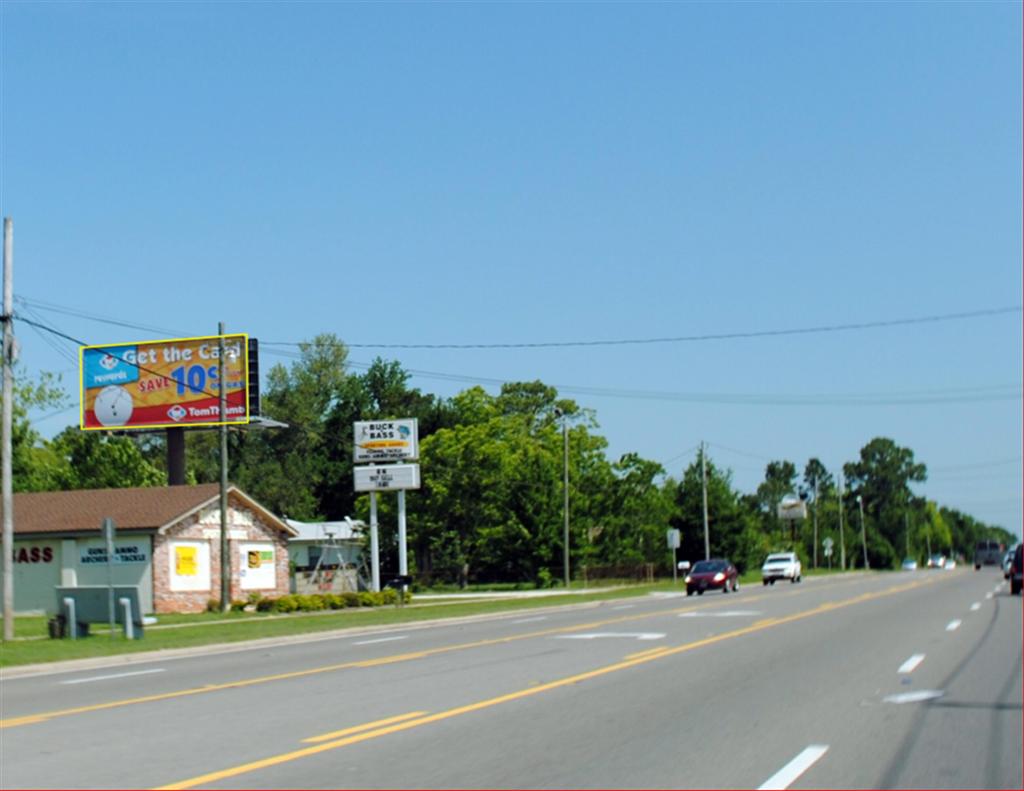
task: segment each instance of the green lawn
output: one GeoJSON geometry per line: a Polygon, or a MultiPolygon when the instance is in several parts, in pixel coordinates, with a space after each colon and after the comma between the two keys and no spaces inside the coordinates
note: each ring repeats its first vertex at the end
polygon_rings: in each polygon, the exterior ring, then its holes
{"type": "Polygon", "coordinates": [[[670,582],[649,586],[633,586],[592,593],[564,594],[524,599],[457,601],[414,603],[403,607],[351,608],[310,613],[273,614],[265,613],[228,613],[170,614],[158,616],[158,624],[146,627],[144,639],[128,641],[119,631],[112,637],[104,624],[92,624],[89,638],[54,640],[47,636],[47,616],[18,616],[15,621],[15,641],[0,644],[0,667],[224,643],[359,627],[408,623],[433,619],[532,609],[540,607],[646,595],[652,591],[673,589],[670,582]]]}

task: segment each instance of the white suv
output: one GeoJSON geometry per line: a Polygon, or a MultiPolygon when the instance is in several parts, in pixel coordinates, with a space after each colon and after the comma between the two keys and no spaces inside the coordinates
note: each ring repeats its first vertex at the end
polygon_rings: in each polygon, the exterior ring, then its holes
{"type": "Polygon", "coordinates": [[[775,580],[788,579],[793,583],[799,582],[801,578],[802,567],[796,553],[789,552],[785,553],[775,553],[768,556],[762,567],[762,579],[764,585],[774,584],[775,580]]]}

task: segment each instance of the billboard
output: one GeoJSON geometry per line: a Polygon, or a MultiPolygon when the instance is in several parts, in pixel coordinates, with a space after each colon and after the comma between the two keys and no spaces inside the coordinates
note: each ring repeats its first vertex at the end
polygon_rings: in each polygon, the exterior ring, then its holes
{"type": "Polygon", "coordinates": [[[80,347],[80,427],[86,430],[133,429],[249,423],[248,372],[248,344],[246,334],[236,334],[80,347]],[[220,417],[219,388],[222,369],[224,374],[227,405],[225,418],[220,417]],[[226,362],[221,366],[219,345],[223,336],[226,362]]]}
{"type": "Polygon", "coordinates": [[[354,463],[412,460],[418,459],[418,421],[414,418],[409,419],[370,421],[358,421],[354,423],[354,463]]]}

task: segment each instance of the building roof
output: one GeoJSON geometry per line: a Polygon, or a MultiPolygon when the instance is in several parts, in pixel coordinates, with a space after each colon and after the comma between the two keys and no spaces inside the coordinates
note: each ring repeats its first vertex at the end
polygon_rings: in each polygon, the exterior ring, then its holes
{"type": "MultiPolygon", "coordinates": [[[[80,490],[15,494],[13,498],[13,521],[15,534],[86,532],[100,532],[102,520],[108,517],[113,519],[116,530],[164,530],[191,514],[219,500],[220,488],[218,483],[190,486],[179,486],[80,490]]],[[[233,485],[228,490],[229,499],[259,512],[271,526],[290,535],[296,533],[292,527],[233,485]]]]}
{"type": "Polygon", "coordinates": [[[342,521],[318,522],[302,522],[290,519],[285,520],[297,533],[290,541],[308,541],[325,542],[332,537],[336,540],[357,540],[361,538],[361,530],[366,527],[364,522],[347,517],[342,521]]]}

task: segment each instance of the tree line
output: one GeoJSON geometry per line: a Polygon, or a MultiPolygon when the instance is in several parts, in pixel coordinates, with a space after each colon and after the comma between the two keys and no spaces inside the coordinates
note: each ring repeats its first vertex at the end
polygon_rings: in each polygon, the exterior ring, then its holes
{"type": "MultiPolygon", "coordinates": [[[[801,472],[791,460],[771,460],[755,493],[737,491],[730,472],[701,449],[677,479],[659,463],[631,453],[610,461],[594,413],[539,381],[506,383],[495,396],[476,386],[444,399],[408,386],[409,375],[397,361],[375,360],[363,374],[348,371],[346,345],[329,333],[301,345],[295,362],[270,368],[263,393],[263,412],[288,428],[257,431],[229,431],[229,479],[275,513],[302,521],[368,518],[368,497],[353,492],[353,423],[358,420],[418,418],[422,488],[407,498],[411,570],[422,581],[465,584],[504,581],[547,585],[560,578],[563,560],[563,428],[569,435],[570,561],[574,572],[655,564],[663,574],[674,560],[667,549],[666,531],[673,527],[682,533],[676,559],[704,558],[703,473],[706,477],[710,555],[729,557],[741,570],[758,567],[769,551],[798,551],[806,568],[828,564],[820,543],[833,539],[832,567],[838,567],[843,543],[847,568],[863,566],[865,551],[870,568],[894,568],[906,554],[921,560],[931,551],[972,557],[975,542],[984,538],[1013,544],[1012,533],[914,494],[911,487],[928,479],[926,466],[890,438],[874,437],[840,470],[830,470],[817,458],[808,459],[801,472]],[[784,496],[805,498],[810,517],[792,523],[778,519],[777,509],[784,496]],[[866,542],[861,543],[860,505],[866,542]],[[841,511],[846,530],[838,532],[841,511]],[[814,521],[819,543],[815,554],[814,521]]],[[[59,405],[66,396],[52,377],[44,375],[34,384],[19,380],[15,398],[14,481],[16,492],[165,485],[166,455],[162,433],[121,436],[69,427],[49,441],[42,438],[27,419],[28,409],[59,405]]],[[[187,481],[195,483],[219,481],[219,442],[215,431],[186,432],[187,481]]],[[[380,497],[382,562],[386,574],[397,564],[394,497],[380,497]]]]}

